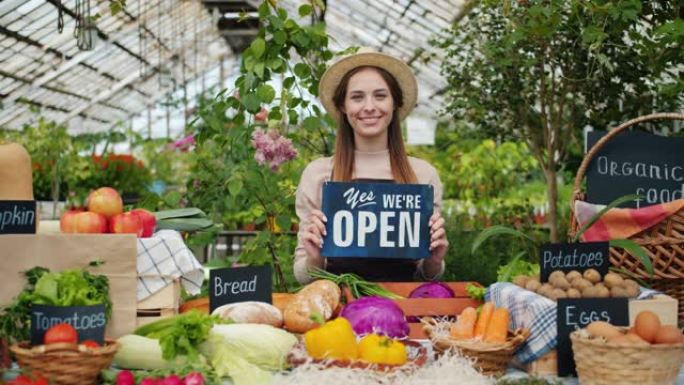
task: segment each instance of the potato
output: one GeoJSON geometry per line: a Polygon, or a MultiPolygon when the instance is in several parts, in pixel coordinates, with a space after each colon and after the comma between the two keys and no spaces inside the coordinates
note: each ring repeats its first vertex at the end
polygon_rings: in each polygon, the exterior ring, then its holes
{"type": "Polygon", "coordinates": [[[582,298],[594,298],[598,297],[598,290],[595,286],[589,286],[584,288],[581,292],[582,294],[582,298]]]}
{"type": "Polygon", "coordinates": [[[610,290],[604,286],[599,286],[601,287],[595,287],[595,289],[597,292],[597,297],[602,298],[606,298],[610,297],[610,290]]]}
{"type": "Polygon", "coordinates": [[[589,281],[594,284],[600,282],[601,280],[601,276],[599,272],[597,270],[593,269],[589,269],[585,271],[584,270],[583,277],[589,281]]]}
{"type": "Polygon", "coordinates": [[[548,280],[549,282],[553,282],[553,280],[560,278],[566,278],[565,274],[561,271],[560,270],[556,270],[549,274],[548,280]]]}
{"type": "Polygon", "coordinates": [[[589,287],[592,287],[593,285],[591,282],[583,278],[578,278],[574,280],[572,284],[573,288],[574,288],[582,292],[583,292],[583,290],[589,287]]]}
{"type": "Polygon", "coordinates": [[[530,279],[526,283],[525,288],[528,290],[535,292],[541,287],[541,283],[538,281],[530,279]]]}
{"type": "Polygon", "coordinates": [[[624,287],[620,286],[615,286],[610,289],[610,296],[613,297],[617,298],[624,297],[628,297],[628,295],[627,291],[624,287]]]}
{"type": "Polygon", "coordinates": [[[567,295],[565,291],[561,289],[557,288],[554,288],[552,292],[552,299],[556,299],[555,300],[563,298],[567,298],[567,295]]]}
{"type": "Polygon", "coordinates": [[[554,288],[551,284],[547,283],[545,283],[541,285],[541,286],[537,291],[537,293],[541,295],[549,298],[554,288]]]}
{"type": "Polygon", "coordinates": [[[522,275],[517,275],[517,276],[513,278],[512,282],[516,285],[520,287],[525,288],[527,283],[530,277],[522,275]]]}
{"type": "Polygon", "coordinates": [[[598,284],[597,282],[594,286],[597,288],[606,288],[605,284],[603,282],[599,282],[598,284]]]}
{"type": "Polygon", "coordinates": [[[572,270],[566,274],[566,279],[571,282],[575,279],[578,278],[582,278],[582,274],[575,270],[572,270]]]}
{"type": "Polygon", "coordinates": [[[570,288],[571,288],[571,286],[569,282],[563,277],[559,277],[554,281],[552,282],[553,286],[562,290],[566,290],[570,288]]]}
{"type": "Polygon", "coordinates": [[[633,298],[637,297],[640,293],[640,285],[635,281],[631,279],[624,279],[623,282],[622,287],[626,290],[628,298],[633,298]]]}
{"type": "Polygon", "coordinates": [[[571,288],[566,291],[566,293],[568,298],[581,298],[582,296],[581,292],[578,290],[574,288],[571,288]]]}
{"type": "Polygon", "coordinates": [[[604,277],[604,283],[607,288],[611,289],[617,286],[622,286],[623,280],[623,278],[619,275],[615,273],[611,272],[608,272],[604,277]]]}

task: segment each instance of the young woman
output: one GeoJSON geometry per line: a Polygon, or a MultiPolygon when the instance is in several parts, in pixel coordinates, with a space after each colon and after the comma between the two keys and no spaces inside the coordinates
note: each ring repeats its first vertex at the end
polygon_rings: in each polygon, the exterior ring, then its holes
{"type": "Polygon", "coordinates": [[[401,130],[400,123],[415,106],[417,98],[417,82],[412,70],[399,59],[367,49],[361,49],[358,53],[345,57],[330,67],[322,77],[319,88],[321,101],[328,112],[337,122],[338,126],[334,156],[317,159],[310,163],[302,174],[296,197],[296,209],[300,222],[297,247],[295,253],[294,273],[297,280],[302,283],[310,282],[309,271],[315,268],[324,269],[336,274],[351,272],[371,281],[393,281],[434,280],[439,278],[444,270],[444,259],[448,246],[443,219],[439,212],[442,194],[442,186],[436,170],[427,162],[406,155],[401,130]],[[362,181],[431,184],[434,189],[434,213],[429,221],[431,237],[430,243],[431,257],[417,262],[412,260],[379,258],[325,258],[320,255],[327,219],[320,210],[323,184],[327,181],[362,181]]]}

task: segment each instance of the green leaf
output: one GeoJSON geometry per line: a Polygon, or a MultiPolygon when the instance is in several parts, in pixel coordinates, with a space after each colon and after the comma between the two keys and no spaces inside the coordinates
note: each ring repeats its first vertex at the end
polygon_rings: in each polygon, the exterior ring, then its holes
{"type": "Polygon", "coordinates": [[[291,225],[291,217],[287,215],[281,215],[276,218],[276,224],[280,227],[282,231],[287,231],[290,229],[291,225]]]}
{"type": "Polygon", "coordinates": [[[295,79],[294,77],[287,77],[283,82],[283,86],[285,89],[289,89],[294,85],[295,79]]]}
{"type": "Polygon", "coordinates": [[[640,245],[633,241],[628,239],[614,239],[609,241],[610,246],[624,249],[630,254],[638,257],[641,262],[648,273],[653,276],[654,272],[652,262],[650,258],[644,249],[640,245]]]}
{"type": "Polygon", "coordinates": [[[260,101],[257,95],[253,93],[250,93],[243,96],[242,95],[241,101],[243,105],[249,112],[254,113],[258,112],[259,111],[261,106],[260,101]]]}
{"type": "Polygon", "coordinates": [[[284,44],[287,40],[287,35],[285,31],[279,30],[280,31],[276,31],[273,36],[273,39],[276,43],[280,45],[284,44]]]}
{"type": "Polygon", "coordinates": [[[322,0],[314,0],[314,2],[321,10],[325,10],[326,9],[325,2],[322,0]]]}
{"type": "Polygon", "coordinates": [[[267,65],[271,70],[276,71],[283,66],[283,61],[279,58],[275,58],[268,61],[268,65],[267,65]]]}
{"type": "Polygon", "coordinates": [[[504,235],[508,235],[525,239],[531,242],[536,245],[536,241],[532,238],[526,234],[520,231],[504,226],[499,225],[495,225],[485,229],[477,236],[473,242],[471,252],[474,254],[481,245],[484,242],[493,236],[504,235]]]}
{"type": "Polygon", "coordinates": [[[510,262],[505,265],[505,269],[497,277],[497,281],[502,282],[510,282],[512,278],[512,274],[516,265],[515,262],[525,256],[527,252],[524,251],[517,254],[510,262]]]}
{"type": "Polygon", "coordinates": [[[313,9],[311,5],[308,4],[304,4],[300,6],[298,10],[300,17],[304,17],[312,13],[313,9]]]}
{"type": "Polygon", "coordinates": [[[251,51],[255,58],[257,58],[257,59],[261,57],[265,51],[266,45],[265,41],[261,38],[259,37],[254,40],[250,46],[251,51]]]}
{"type": "Polygon", "coordinates": [[[194,208],[186,208],[166,210],[159,211],[154,213],[157,220],[161,220],[165,219],[186,217],[201,216],[207,216],[201,209],[192,207],[194,208]]]}
{"type": "Polygon", "coordinates": [[[312,116],[308,116],[310,117],[305,118],[302,124],[305,129],[309,130],[313,130],[317,129],[320,125],[320,120],[318,117],[312,116]]]}
{"type": "Polygon", "coordinates": [[[305,79],[309,77],[311,73],[309,68],[306,64],[302,63],[297,63],[294,68],[294,73],[299,77],[303,79],[305,79]]]}
{"type": "Polygon", "coordinates": [[[259,62],[255,64],[254,69],[254,73],[260,78],[264,78],[265,64],[264,62],[259,62]]]}
{"type": "Polygon", "coordinates": [[[258,8],[258,10],[259,18],[263,19],[268,17],[270,14],[270,8],[267,2],[265,0],[258,8]]]}
{"type": "Polygon", "coordinates": [[[257,95],[261,102],[267,104],[271,103],[274,99],[276,94],[274,88],[267,84],[263,84],[257,88],[257,95]]]}
{"type": "Polygon", "coordinates": [[[243,183],[242,180],[235,178],[230,181],[228,185],[228,189],[231,196],[236,196],[241,192],[243,187],[243,183]]]}
{"type": "Polygon", "coordinates": [[[156,229],[170,229],[180,231],[196,231],[204,229],[213,226],[213,222],[209,219],[205,218],[174,218],[170,219],[157,220],[156,229]]]}
{"type": "Polygon", "coordinates": [[[609,210],[627,202],[639,199],[639,194],[632,194],[630,195],[626,195],[618,198],[613,201],[597,213],[595,214],[582,226],[573,239],[573,242],[577,242],[581,237],[584,232],[600,219],[600,217],[604,214],[609,210]]]}

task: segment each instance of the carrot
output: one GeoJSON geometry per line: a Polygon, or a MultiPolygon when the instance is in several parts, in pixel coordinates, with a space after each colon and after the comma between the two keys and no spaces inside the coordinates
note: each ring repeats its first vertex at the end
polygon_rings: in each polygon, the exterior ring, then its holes
{"type": "Polygon", "coordinates": [[[486,302],[482,307],[474,329],[474,337],[479,338],[483,338],[485,334],[488,324],[490,323],[491,317],[494,311],[494,306],[493,302],[486,302]]]}
{"type": "Polygon", "coordinates": [[[503,308],[498,308],[494,310],[491,319],[487,327],[484,339],[487,342],[502,343],[506,341],[507,334],[508,330],[509,318],[509,313],[507,309],[503,308]]]}
{"type": "Polygon", "coordinates": [[[458,340],[465,339],[469,339],[473,337],[474,328],[477,316],[477,313],[475,309],[471,307],[466,307],[459,316],[456,323],[451,326],[450,333],[451,337],[458,340]]]}

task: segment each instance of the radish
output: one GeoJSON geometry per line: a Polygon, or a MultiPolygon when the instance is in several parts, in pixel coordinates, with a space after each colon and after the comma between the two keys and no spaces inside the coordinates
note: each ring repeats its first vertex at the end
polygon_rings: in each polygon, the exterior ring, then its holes
{"type": "Polygon", "coordinates": [[[170,375],[160,381],[160,385],[183,385],[183,384],[180,378],[176,375],[170,375]]]}
{"type": "Polygon", "coordinates": [[[151,377],[147,377],[143,379],[142,380],[139,385],[157,385],[159,384],[159,380],[156,378],[151,377]]]}
{"type": "Polygon", "coordinates": [[[204,378],[201,373],[197,372],[192,372],[185,376],[183,380],[183,385],[204,385],[204,378]]]}
{"type": "Polygon", "coordinates": [[[122,370],[117,374],[115,382],[116,385],[135,385],[135,380],[134,376],[131,371],[127,370],[122,370]]]}

